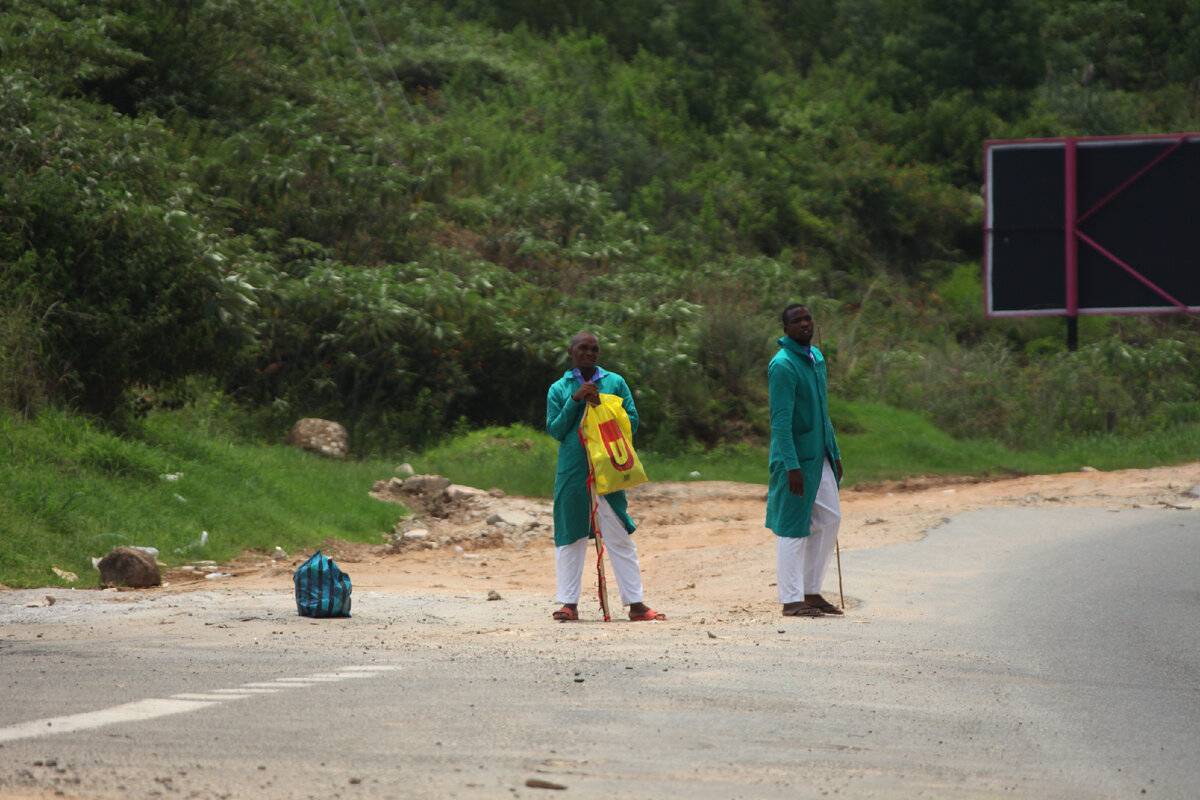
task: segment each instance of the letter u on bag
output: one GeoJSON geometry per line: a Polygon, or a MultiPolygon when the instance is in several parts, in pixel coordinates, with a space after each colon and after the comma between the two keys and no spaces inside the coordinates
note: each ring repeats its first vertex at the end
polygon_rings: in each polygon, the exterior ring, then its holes
{"type": "Polygon", "coordinates": [[[635,464],[632,447],[626,440],[615,418],[603,422],[598,426],[601,438],[604,444],[610,463],[614,469],[622,472],[630,470],[635,464]]]}

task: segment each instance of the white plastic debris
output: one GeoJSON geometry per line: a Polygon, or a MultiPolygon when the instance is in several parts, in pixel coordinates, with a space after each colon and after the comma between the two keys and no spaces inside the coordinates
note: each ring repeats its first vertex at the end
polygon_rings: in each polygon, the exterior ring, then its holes
{"type": "Polygon", "coordinates": [[[181,548],[176,548],[174,552],[178,554],[185,554],[190,551],[200,549],[206,546],[208,541],[208,531],[202,531],[199,539],[191,544],[181,548]]]}

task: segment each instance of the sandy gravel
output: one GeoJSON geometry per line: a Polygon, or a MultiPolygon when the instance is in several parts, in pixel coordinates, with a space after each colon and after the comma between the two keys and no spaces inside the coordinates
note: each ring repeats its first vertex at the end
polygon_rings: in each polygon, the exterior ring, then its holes
{"type": "MultiPolygon", "coordinates": [[[[164,586],[147,590],[80,592],[59,589],[0,591],[0,625],[6,637],[44,640],[101,639],[119,630],[123,637],[161,637],[165,629],[194,647],[253,639],[254,646],[284,647],[298,635],[342,646],[367,647],[404,629],[403,646],[431,652],[443,645],[536,647],[563,659],[581,645],[633,652],[647,643],[707,630],[715,641],[736,640],[740,633],[780,619],[774,586],[774,544],[763,524],[766,491],[763,485],[700,481],[685,483],[652,483],[630,491],[630,510],[636,521],[647,602],[668,615],[667,623],[599,625],[594,572],[587,570],[580,607],[584,623],[562,626],[549,620],[556,606],[549,501],[461,489],[453,502],[416,498],[419,514],[402,518],[397,505],[399,541],[374,545],[329,541],[324,548],[352,576],[358,625],[343,630],[294,617],[292,572],[308,553],[248,553],[233,563],[167,570],[164,586]],[[8,618],[21,624],[5,628],[8,618]],[[496,523],[503,516],[516,524],[496,523]],[[123,614],[110,613],[120,603],[123,614]]],[[[840,537],[847,624],[863,624],[864,615],[857,615],[855,551],[916,540],[960,512],[989,507],[1088,507],[1117,511],[1134,508],[1200,509],[1200,462],[1170,467],[1104,472],[1094,470],[983,481],[951,478],[921,478],[849,489],[842,493],[844,521],[840,537]]],[[[0,796],[9,800],[46,800],[54,795],[18,777],[9,782],[0,773],[0,796]]],[[[837,603],[840,598],[837,568],[830,570],[824,595],[837,603]]],[[[109,796],[99,784],[81,796],[109,796]]]]}
{"type": "MultiPolygon", "coordinates": [[[[774,549],[771,534],[763,527],[766,488],[762,485],[712,481],[650,483],[630,491],[630,510],[639,527],[636,533],[648,602],[669,615],[673,608],[720,607],[764,609],[774,606],[774,549]]],[[[495,497],[475,492],[451,509],[441,508],[400,521],[399,527],[429,531],[425,540],[406,539],[398,546],[326,542],[326,550],[352,577],[355,590],[543,596],[550,613],[554,597],[553,550],[548,499],[495,497]],[[486,524],[486,518],[506,509],[535,521],[534,527],[521,530],[486,524]]],[[[976,508],[1026,506],[1107,508],[1200,508],[1200,462],[1168,467],[1102,472],[1083,467],[1079,472],[985,480],[945,477],[915,478],[893,483],[856,486],[841,493],[844,520],[840,535],[847,608],[853,605],[852,551],[918,539],[953,515],[976,508]]],[[[291,572],[307,553],[276,559],[267,554],[248,554],[238,562],[218,567],[230,578],[202,579],[197,572],[173,570],[166,575],[167,587],[150,591],[291,589],[291,572]]],[[[585,575],[583,610],[585,616],[594,591],[594,575],[585,575]]],[[[825,593],[836,592],[836,569],[831,569],[825,593]]]]}

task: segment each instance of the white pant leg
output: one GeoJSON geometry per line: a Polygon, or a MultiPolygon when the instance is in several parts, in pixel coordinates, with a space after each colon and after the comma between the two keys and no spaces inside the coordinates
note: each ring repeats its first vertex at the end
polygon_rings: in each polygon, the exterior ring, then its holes
{"type": "Polygon", "coordinates": [[[840,501],[836,477],[829,460],[825,459],[819,488],[814,502],[803,571],[804,594],[819,594],[829,565],[834,553],[841,520],[840,501]]]}
{"type": "Polygon", "coordinates": [[[605,498],[600,495],[597,510],[597,521],[620,594],[622,605],[626,606],[643,601],[643,590],[640,567],[635,543],[605,498]]]}
{"type": "Polygon", "coordinates": [[[792,537],[776,536],[777,554],[777,589],[779,602],[783,604],[803,601],[804,597],[802,574],[803,576],[807,537],[792,537]]]}
{"type": "Polygon", "coordinates": [[[822,478],[815,499],[810,522],[810,531],[808,537],[776,537],[777,551],[777,592],[780,603],[785,604],[803,601],[806,594],[819,594],[824,577],[835,548],[841,517],[837,481],[827,458],[823,465],[822,478]]]}
{"type": "Polygon", "coordinates": [[[556,547],[555,556],[557,587],[557,601],[566,604],[577,604],[581,591],[582,574],[588,553],[589,537],[584,537],[567,545],[556,547]]]}
{"type": "MultiPolygon", "coordinates": [[[[620,594],[623,606],[642,601],[643,595],[640,567],[635,544],[605,498],[600,495],[596,519],[620,594]]],[[[557,589],[557,601],[566,604],[577,604],[581,593],[582,577],[588,558],[590,539],[585,537],[555,549],[557,589]]]]}

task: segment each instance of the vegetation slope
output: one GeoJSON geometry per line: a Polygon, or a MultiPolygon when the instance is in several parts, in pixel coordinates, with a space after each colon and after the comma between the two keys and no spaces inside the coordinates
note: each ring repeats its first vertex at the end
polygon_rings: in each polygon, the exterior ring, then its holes
{"type": "MultiPolygon", "coordinates": [[[[546,384],[564,367],[566,338],[584,326],[601,335],[604,364],[625,374],[637,392],[645,446],[664,454],[761,444],[767,432],[763,374],[786,302],[803,300],[815,311],[835,393],[848,409],[911,413],[950,437],[1035,458],[1089,441],[1148,441],[1138,459],[1183,458],[1200,422],[1200,323],[1191,315],[1083,318],[1078,351],[1067,351],[1062,320],[985,319],[981,276],[982,142],[995,138],[1200,131],[1200,0],[837,0],[440,0],[205,0],[0,0],[0,402],[12,425],[32,425],[51,408],[83,415],[119,438],[143,437],[146,417],[184,408],[211,407],[248,441],[276,441],[297,416],[327,416],[348,425],[358,458],[433,447],[451,432],[519,424],[541,429],[546,384]]],[[[837,425],[866,431],[849,410],[837,425]]]]}

